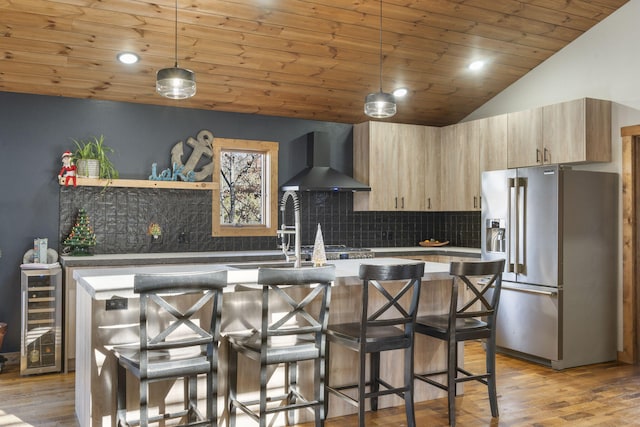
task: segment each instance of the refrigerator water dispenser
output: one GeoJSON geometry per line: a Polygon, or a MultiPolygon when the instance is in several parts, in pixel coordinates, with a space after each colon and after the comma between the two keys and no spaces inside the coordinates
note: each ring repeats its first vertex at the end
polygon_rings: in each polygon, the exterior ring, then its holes
{"type": "Polygon", "coordinates": [[[504,253],[506,249],[505,237],[506,221],[505,219],[492,219],[486,219],[486,251],[491,252],[499,252],[504,253]]]}

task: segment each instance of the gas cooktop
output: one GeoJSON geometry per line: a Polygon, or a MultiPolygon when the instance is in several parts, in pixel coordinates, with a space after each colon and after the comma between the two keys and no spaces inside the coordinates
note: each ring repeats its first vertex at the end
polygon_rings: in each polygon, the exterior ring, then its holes
{"type": "MultiPolygon", "coordinates": [[[[344,245],[325,245],[325,252],[327,260],[348,259],[358,259],[375,258],[375,253],[368,248],[358,248],[348,247],[344,245]]],[[[313,253],[313,245],[303,245],[301,248],[301,253],[304,260],[310,260],[313,253]]]]}

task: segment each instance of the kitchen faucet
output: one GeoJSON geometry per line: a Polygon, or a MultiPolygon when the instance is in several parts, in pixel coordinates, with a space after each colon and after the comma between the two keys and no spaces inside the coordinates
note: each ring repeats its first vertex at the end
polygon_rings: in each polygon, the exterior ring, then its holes
{"type": "Polygon", "coordinates": [[[299,201],[296,192],[291,190],[289,190],[284,192],[281,200],[280,207],[282,214],[282,222],[281,229],[276,232],[281,238],[281,247],[288,263],[291,259],[289,252],[290,242],[290,235],[294,233],[294,268],[301,268],[301,253],[300,230],[300,212],[299,201]],[[288,198],[292,199],[294,211],[294,226],[287,226],[285,223],[285,214],[288,198]]]}

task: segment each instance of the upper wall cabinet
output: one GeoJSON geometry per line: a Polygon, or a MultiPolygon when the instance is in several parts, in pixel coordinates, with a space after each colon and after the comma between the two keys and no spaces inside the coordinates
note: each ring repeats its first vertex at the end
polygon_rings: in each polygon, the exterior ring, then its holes
{"type": "Polygon", "coordinates": [[[508,167],[512,168],[550,164],[566,164],[592,162],[611,162],[611,101],[583,98],[576,100],[515,113],[508,114],[508,167]]]}
{"type": "Polygon", "coordinates": [[[430,211],[437,211],[442,210],[441,173],[441,155],[440,128],[434,127],[422,127],[423,136],[422,137],[426,146],[426,156],[425,163],[421,166],[424,178],[423,184],[424,186],[425,210],[430,211]]]}
{"type": "Polygon", "coordinates": [[[494,170],[502,170],[507,168],[508,124],[508,115],[505,114],[474,121],[477,131],[477,136],[479,143],[480,172],[494,170]]]}
{"type": "Polygon", "coordinates": [[[479,142],[477,138],[477,128],[474,122],[466,122],[448,126],[441,129],[442,172],[442,211],[468,211],[477,209],[479,205],[480,174],[478,157],[479,151],[479,142]]]}
{"type": "Polygon", "coordinates": [[[508,135],[507,158],[508,168],[514,168],[538,165],[541,165],[543,160],[542,108],[533,109],[507,114],[508,128],[508,135]]]}
{"type": "Polygon", "coordinates": [[[441,211],[471,211],[480,209],[480,195],[481,191],[480,178],[482,171],[506,169],[507,160],[507,115],[502,115],[448,126],[441,129],[442,170],[442,192],[441,211]]]}
{"type": "Polygon", "coordinates": [[[354,178],[370,186],[371,192],[354,192],[354,211],[422,211],[430,209],[436,210],[439,203],[439,172],[437,168],[439,163],[439,129],[422,126],[380,122],[365,122],[354,126],[354,178]]]}
{"type": "Polygon", "coordinates": [[[543,139],[547,156],[542,160],[546,163],[558,164],[592,162],[611,162],[611,101],[584,98],[576,100],[543,107],[543,139]]]}
{"type": "Polygon", "coordinates": [[[481,209],[480,190],[481,173],[485,171],[550,164],[564,164],[611,161],[611,102],[585,98],[573,101],[461,123],[440,128],[379,122],[366,122],[354,126],[354,178],[371,186],[372,192],[358,192],[354,194],[354,211],[477,211],[481,209]]]}

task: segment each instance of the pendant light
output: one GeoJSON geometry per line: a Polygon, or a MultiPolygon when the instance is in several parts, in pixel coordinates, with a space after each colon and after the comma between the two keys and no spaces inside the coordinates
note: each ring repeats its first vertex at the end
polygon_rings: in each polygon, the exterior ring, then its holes
{"type": "Polygon", "coordinates": [[[177,36],[178,28],[178,1],[175,1],[175,63],[174,67],[161,69],[157,72],[156,81],[156,89],[157,93],[165,97],[173,99],[185,99],[194,96],[196,92],[196,87],[195,74],[190,70],[178,67],[177,36]]]}
{"type": "Polygon", "coordinates": [[[395,98],[393,94],[382,92],[382,68],[383,64],[382,43],[382,0],[380,2],[380,69],[379,73],[380,81],[380,88],[378,93],[369,93],[365,99],[364,111],[366,115],[375,118],[388,118],[394,116],[396,113],[396,107],[395,98]]]}

